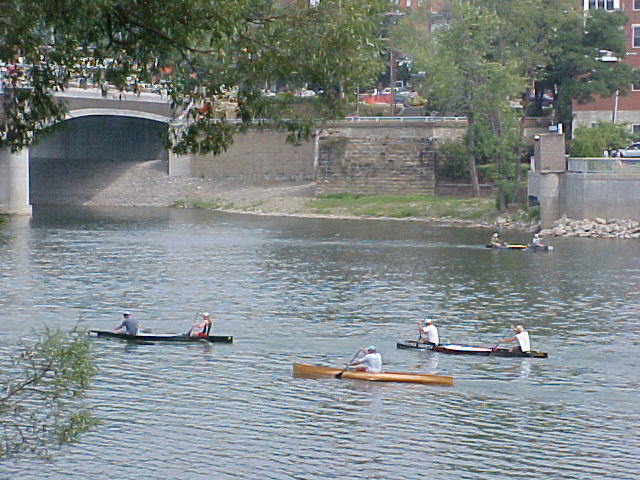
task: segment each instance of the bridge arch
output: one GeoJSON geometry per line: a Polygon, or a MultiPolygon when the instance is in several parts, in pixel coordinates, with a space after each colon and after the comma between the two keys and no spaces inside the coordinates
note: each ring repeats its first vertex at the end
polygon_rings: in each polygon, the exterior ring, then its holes
{"type": "Polygon", "coordinates": [[[89,202],[98,193],[125,176],[128,170],[148,161],[168,160],[168,151],[164,142],[169,117],[150,112],[102,108],[70,110],[67,119],[48,132],[37,132],[33,143],[29,149],[29,188],[31,205],[63,205],[89,202]]]}
{"type": "Polygon", "coordinates": [[[132,118],[136,118],[150,120],[161,123],[167,124],[173,119],[169,116],[156,113],[134,110],[107,108],[83,108],[69,111],[67,115],[67,120],[84,117],[101,116],[116,116],[132,118]]]}

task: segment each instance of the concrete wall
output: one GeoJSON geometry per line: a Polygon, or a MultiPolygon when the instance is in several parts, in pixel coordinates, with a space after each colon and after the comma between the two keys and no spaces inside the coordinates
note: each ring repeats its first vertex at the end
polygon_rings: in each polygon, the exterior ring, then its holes
{"type": "Polygon", "coordinates": [[[561,175],[558,201],[560,216],[565,215],[570,218],[583,219],[599,217],[607,219],[632,219],[640,221],[640,176],[632,175],[608,175],[575,173],[566,173],[561,175]]]}
{"type": "Polygon", "coordinates": [[[322,194],[347,192],[357,194],[402,193],[435,194],[435,185],[434,138],[459,138],[464,131],[464,124],[445,124],[435,125],[417,121],[391,125],[376,122],[340,123],[331,124],[320,134],[318,148],[318,159],[316,177],[316,192],[322,194]]]}
{"type": "Polygon", "coordinates": [[[29,173],[28,150],[24,149],[17,152],[13,153],[8,149],[0,149],[0,214],[30,215],[32,210],[29,201],[29,173]]]}
{"type": "Polygon", "coordinates": [[[184,174],[188,168],[190,176],[208,178],[225,181],[260,184],[284,181],[312,181],[314,176],[314,166],[315,144],[313,140],[298,146],[285,143],[286,134],[281,132],[257,131],[250,131],[236,136],[233,145],[225,152],[218,156],[212,154],[206,155],[190,155],[190,167],[185,167],[185,157],[172,156],[173,170],[178,174],[184,174]]]}
{"type": "Polygon", "coordinates": [[[592,219],[598,217],[608,219],[631,219],[640,221],[640,175],[625,175],[582,173],[550,173],[546,174],[530,171],[528,178],[528,193],[531,198],[538,198],[541,210],[541,223],[544,228],[551,226],[554,221],[563,216],[575,219],[592,219]]]}

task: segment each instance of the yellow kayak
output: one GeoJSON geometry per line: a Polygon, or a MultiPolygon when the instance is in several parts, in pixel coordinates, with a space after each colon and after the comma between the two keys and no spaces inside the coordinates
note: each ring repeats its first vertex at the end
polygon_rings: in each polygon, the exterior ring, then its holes
{"type": "Polygon", "coordinates": [[[311,378],[319,376],[334,376],[342,372],[341,378],[345,378],[361,380],[387,382],[393,382],[416,383],[427,384],[452,385],[454,379],[449,376],[442,376],[421,374],[386,372],[377,373],[361,372],[350,370],[342,371],[342,369],[293,363],[293,376],[300,378],[311,378]]]}

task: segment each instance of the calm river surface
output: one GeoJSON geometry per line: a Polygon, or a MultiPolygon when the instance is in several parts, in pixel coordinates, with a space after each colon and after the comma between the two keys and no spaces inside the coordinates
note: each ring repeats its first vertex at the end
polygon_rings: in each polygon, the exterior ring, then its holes
{"type": "MultiPolygon", "coordinates": [[[[215,333],[235,336],[233,345],[132,345],[94,338],[92,345],[100,370],[86,401],[103,423],[79,442],[55,452],[55,463],[25,459],[0,464],[0,479],[408,479],[427,478],[450,479],[640,479],[640,322],[640,242],[585,239],[550,239],[557,249],[552,254],[484,249],[490,231],[405,222],[275,218],[173,209],[40,208],[28,219],[13,219],[0,227],[7,240],[0,250],[0,351],[4,356],[31,332],[45,327],[112,329],[126,307],[153,332],[185,332],[198,310],[212,312],[215,333]],[[479,358],[395,349],[396,339],[416,339],[416,322],[428,315],[436,320],[442,341],[493,345],[512,323],[523,323],[530,332],[534,349],[549,352],[549,359],[479,358]],[[291,378],[293,362],[341,367],[359,346],[376,344],[388,370],[453,375],[453,387],[401,384],[378,384],[348,380],[291,378]]],[[[527,235],[507,232],[502,237],[513,243],[527,242],[527,235]]]]}

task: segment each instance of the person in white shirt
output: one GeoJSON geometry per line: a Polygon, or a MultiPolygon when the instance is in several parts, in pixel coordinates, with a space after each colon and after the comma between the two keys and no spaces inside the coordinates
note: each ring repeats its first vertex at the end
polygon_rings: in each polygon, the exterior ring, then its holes
{"type": "Polygon", "coordinates": [[[518,346],[513,346],[509,348],[510,351],[519,352],[531,352],[530,340],[528,332],[523,329],[525,328],[521,325],[512,325],[511,329],[515,336],[501,339],[498,341],[502,343],[514,342],[518,342],[518,346]]]}
{"type": "Polygon", "coordinates": [[[533,237],[531,243],[535,246],[542,246],[542,239],[538,233],[535,233],[533,237]]]}
{"type": "Polygon", "coordinates": [[[373,373],[378,373],[382,371],[382,358],[380,354],[376,350],[376,346],[370,346],[365,349],[364,347],[360,347],[360,352],[365,355],[359,359],[353,361],[348,364],[350,365],[357,365],[355,371],[361,371],[373,373]]]}
{"type": "Polygon", "coordinates": [[[420,322],[417,323],[419,328],[419,336],[418,343],[422,344],[435,345],[439,345],[439,337],[437,328],[430,319],[425,319],[423,324],[420,322]]]}

